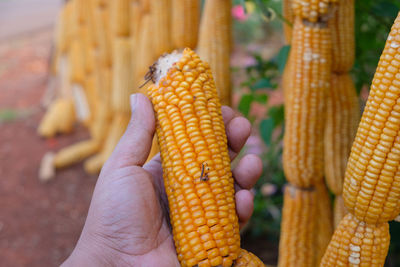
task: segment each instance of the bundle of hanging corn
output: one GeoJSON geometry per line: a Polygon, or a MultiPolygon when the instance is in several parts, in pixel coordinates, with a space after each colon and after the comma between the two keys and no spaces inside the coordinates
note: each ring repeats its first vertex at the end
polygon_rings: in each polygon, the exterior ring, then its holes
{"type": "Polygon", "coordinates": [[[354,0],[338,0],[338,6],[334,12],[333,18],[329,21],[328,25],[331,30],[333,55],[332,62],[332,71],[331,86],[328,94],[327,103],[327,109],[325,125],[324,150],[325,170],[326,181],[329,188],[335,195],[334,214],[334,222],[335,228],[346,212],[341,194],[342,192],[344,176],[348,158],[350,153],[351,145],[355,136],[360,115],[360,109],[355,87],[349,72],[354,64],[355,52],[354,11],[354,0]]]}
{"type": "MultiPolygon", "coordinates": [[[[210,62],[223,104],[230,104],[230,77],[229,63],[231,47],[231,0],[206,1],[200,28],[200,0],[161,0],[157,1],[141,0],[69,0],[61,11],[56,32],[54,58],[52,67],[53,75],[58,81],[55,96],[41,122],[38,129],[39,135],[47,138],[72,132],[77,123],[82,123],[89,130],[90,138],[62,149],[54,154],[49,152],[43,159],[39,177],[44,180],[54,177],[56,169],[67,167],[83,160],[85,170],[92,174],[98,173],[116,145],[128,124],[130,116],[129,95],[135,92],[144,92],[147,87],[144,76],[148,71],[148,67],[160,56],[173,50],[188,47],[195,49],[197,45],[201,55],[210,62]]],[[[158,153],[158,146],[155,138],[149,158],[158,153]]]]}
{"type": "Polygon", "coordinates": [[[385,261],[390,241],[389,226],[388,222],[396,218],[400,212],[400,177],[398,169],[400,165],[400,48],[400,12],[389,35],[378,65],[371,87],[369,96],[356,135],[351,151],[345,174],[343,189],[343,199],[346,207],[349,212],[340,222],[334,234],[322,261],[321,266],[384,266],[385,261]]]}
{"type": "Polygon", "coordinates": [[[279,266],[318,266],[331,237],[333,231],[332,222],[332,210],[330,197],[324,181],[324,124],[326,120],[326,100],[330,87],[332,67],[332,44],[331,29],[328,25],[337,4],[334,0],[307,1],[303,0],[285,0],[284,5],[284,13],[287,21],[293,25],[285,27],[286,41],[292,45],[288,61],[283,77],[283,86],[285,102],[285,132],[284,139],[283,162],[284,172],[289,183],[284,190],[284,205],[283,209],[279,253],[279,266]]]}

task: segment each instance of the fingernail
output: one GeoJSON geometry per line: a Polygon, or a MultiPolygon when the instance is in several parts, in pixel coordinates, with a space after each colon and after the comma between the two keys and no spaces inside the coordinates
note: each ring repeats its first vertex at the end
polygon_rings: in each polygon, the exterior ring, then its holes
{"type": "Polygon", "coordinates": [[[132,94],[130,97],[131,112],[134,113],[134,112],[136,108],[137,100],[137,96],[136,94],[132,94]]]}

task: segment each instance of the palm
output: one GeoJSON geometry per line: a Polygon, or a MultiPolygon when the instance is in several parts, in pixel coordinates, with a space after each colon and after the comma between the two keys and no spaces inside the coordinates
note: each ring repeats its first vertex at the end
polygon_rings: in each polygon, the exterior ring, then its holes
{"type": "Polygon", "coordinates": [[[141,265],[150,260],[154,265],[149,266],[163,266],[162,263],[166,266],[173,266],[178,263],[173,243],[173,239],[168,222],[168,213],[166,209],[166,199],[162,183],[162,176],[161,167],[159,160],[155,159],[143,168],[135,166],[129,167],[124,167],[107,174],[107,167],[99,178],[98,184],[94,193],[96,201],[93,201],[89,213],[89,217],[99,219],[92,223],[99,223],[95,229],[101,229],[101,234],[109,243],[110,248],[120,253],[125,262],[133,263],[137,260],[137,256],[141,256],[141,265]],[[155,260],[160,261],[160,265],[156,264],[155,260]],[[103,180],[103,176],[108,177],[103,180]]]}

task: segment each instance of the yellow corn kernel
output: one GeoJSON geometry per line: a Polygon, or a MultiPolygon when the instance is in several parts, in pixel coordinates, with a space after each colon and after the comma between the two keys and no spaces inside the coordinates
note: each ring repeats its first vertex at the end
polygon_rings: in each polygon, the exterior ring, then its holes
{"type": "Polygon", "coordinates": [[[231,45],[232,41],[232,27],[231,8],[232,4],[230,0],[221,0],[217,1],[213,0],[206,0],[200,26],[198,45],[197,50],[201,58],[202,58],[210,64],[222,105],[231,105],[231,92],[230,61],[230,57],[232,49],[231,45]]]}
{"type": "Polygon", "coordinates": [[[400,177],[399,173],[400,159],[400,71],[400,16],[399,14],[392,28],[379,62],[371,87],[368,99],[351,151],[346,170],[343,191],[344,202],[348,210],[360,220],[372,224],[387,222],[394,219],[400,212],[400,177]]]}
{"type": "Polygon", "coordinates": [[[315,248],[315,254],[314,265],[318,267],[328,245],[333,233],[333,224],[332,203],[325,183],[320,183],[315,186],[315,190],[317,202],[317,214],[315,218],[313,218],[316,222],[316,232],[314,244],[315,248]]]}
{"type": "Polygon", "coordinates": [[[344,73],[350,71],[353,66],[355,57],[355,42],[354,19],[355,12],[354,11],[354,0],[338,0],[338,4],[333,17],[328,22],[329,27],[331,28],[332,38],[333,59],[332,60],[332,71],[339,73],[344,73]]]}
{"type": "Polygon", "coordinates": [[[337,2],[339,0],[292,0],[292,6],[294,15],[311,22],[316,22],[329,19],[329,14],[332,10],[332,4],[337,2]]]}
{"type": "Polygon", "coordinates": [[[240,253],[238,258],[233,266],[234,267],[265,267],[265,266],[261,260],[256,256],[254,254],[243,249],[241,249],[240,253]]]}
{"type": "Polygon", "coordinates": [[[334,203],[334,229],[336,229],[340,222],[343,218],[348,212],[344,204],[343,198],[341,195],[337,195],[335,198],[334,203]]]}
{"type": "Polygon", "coordinates": [[[331,87],[328,91],[326,114],[324,144],[325,175],[327,184],[330,190],[336,195],[341,195],[347,162],[360,118],[360,108],[355,86],[349,74],[332,74],[331,87]]]}
{"type": "Polygon", "coordinates": [[[313,266],[315,251],[314,238],[317,233],[316,227],[317,205],[317,196],[314,189],[308,189],[306,190],[295,187],[291,185],[286,185],[284,192],[284,202],[281,227],[281,234],[279,248],[279,256],[278,267],[289,267],[293,266],[300,267],[306,267],[313,266]]]}
{"type": "Polygon", "coordinates": [[[196,47],[197,43],[198,33],[200,18],[200,1],[196,0],[172,0],[172,4],[173,8],[172,10],[171,25],[172,27],[171,32],[172,36],[171,36],[174,48],[181,48],[188,47],[192,49],[196,47]]]}
{"type": "Polygon", "coordinates": [[[351,266],[365,266],[376,267],[383,266],[387,254],[390,241],[389,226],[387,222],[376,225],[374,224],[371,225],[359,220],[351,214],[347,214],[340,223],[333,236],[320,265],[322,267],[351,266]]]}
{"type": "Polygon", "coordinates": [[[293,33],[292,48],[290,54],[290,88],[289,92],[285,92],[285,124],[286,126],[284,138],[283,165],[287,180],[294,185],[299,187],[308,188],[322,180],[324,168],[323,163],[323,139],[325,115],[325,98],[330,85],[331,67],[331,53],[330,30],[323,24],[303,23],[302,19],[296,18],[294,25],[293,33]]]}
{"type": "Polygon", "coordinates": [[[162,74],[156,85],[148,87],[148,94],[153,104],[156,116],[156,128],[161,154],[165,187],[168,198],[170,210],[170,216],[177,255],[182,266],[231,266],[240,253],[240,240],[238,220],[235,209],[234,192],[234,182],[232,176],[224,125],[221,113],[221,106],[209,66],[205,63],[190,49],[185,49],[182,55],[178,54],[172,54],[159,59],[156,74],[161,70],[168,71],[166,75],[162,74]],[[162,67],[164,59],[174,61],[174,65],[162,67]]]}

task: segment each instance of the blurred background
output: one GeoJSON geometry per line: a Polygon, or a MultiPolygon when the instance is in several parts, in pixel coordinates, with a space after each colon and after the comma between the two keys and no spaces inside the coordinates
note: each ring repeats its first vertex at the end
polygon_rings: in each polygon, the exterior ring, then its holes
{"type": "MultiPolygon", "coordinates": [[[[55,151],[89,137],[87,129],[78,123],[71,134],[46,139],[38,137],[37,128],[45,112],[46,93],[51,89],[50,63],[54,52],[55,23],[64,0],[0,0],[0,252],[1,266],[52,266],[60,264],[71,252],[82,229],[97,176],[86,174],[81,163],[57,172],[55,178],[45,184],[38,179],[39,168],[43,157],[48,151],[55,151]]],[[[253,132],[243,152],[259,154],[264,161],[264,172],[256,187],[255,210],[252,219],[243,232],[243,246],[261,257],[265,263],[275,265],[277,260],[282,201],[282,188],[285,182],[281,161],[283,129],[283,96],[280,87],[280,81],[290,47],[284,42],[280,0],[234,0],[232,11],[234,25],[234,45],[231,61],[233,84],[233,106],[253,123],[253,132]]],[[[356,4],[356,61],[352,73],[360,98],[360,103],[364,104],[367,97],[370,83],[388,33],[400,7],[399,2],[394,0],[358,0],[356,4]]],[[[400,225],[391,222],[391,245],[386,266],[400,266],[400,225]]]]}

